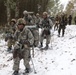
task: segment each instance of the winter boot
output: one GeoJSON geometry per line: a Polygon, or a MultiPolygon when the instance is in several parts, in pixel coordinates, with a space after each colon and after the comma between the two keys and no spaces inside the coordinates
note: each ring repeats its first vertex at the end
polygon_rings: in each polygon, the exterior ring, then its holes
{"type": "Polygon", "coordinates": [[[41,41],[39,48],[43,47],[43,43],[41,41]]]}
{"type": "Polygon", "coordinates": [[[47,45],[43,48],[47,50],[49,46],[47,45]]]}
{"type": "Polygon", "coordinates": [[[18,75],[18,71],[14,71],[13,74],[14,75],[18,75]]]}
{"type": "Polygon", "coordinates": [[[12,47],[8,47],[7,51],[11,51],[12,49],[12,47]]]}
{"type": "Polygon", "coordinates": [[[64,31],[62,34],[62,37],[64,37],[64,31]]]}
{"type": "Polygon", "coordinates": [[[64,35],[61,36],[64,37],[64,35]]]}
{"type": "Polygon", "coordinates": [[[58,37],[60,37],[60,35],[58,33],[58,37]]]}
{"type": "Polygon", "coordinates": [[[30,68],[26,68],[25,73],[29,73],[30,72],[30,68]]]}

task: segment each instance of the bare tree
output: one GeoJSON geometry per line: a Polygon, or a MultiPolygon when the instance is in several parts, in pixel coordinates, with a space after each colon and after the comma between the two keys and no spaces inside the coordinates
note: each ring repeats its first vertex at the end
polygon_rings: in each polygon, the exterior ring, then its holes
{"type": "Polygon", "coordinates": [[[16,0],[16,4],[15,11],[15,18],[18,19],[19,17],[19,0],[16,0]]]}
{"type": "Polygon", "coordinates": [[[10,6],[10,0],[7,0],[6,4],[7,14],[7,25],[10,25],[10,19],[11,15],[10,6]]]}

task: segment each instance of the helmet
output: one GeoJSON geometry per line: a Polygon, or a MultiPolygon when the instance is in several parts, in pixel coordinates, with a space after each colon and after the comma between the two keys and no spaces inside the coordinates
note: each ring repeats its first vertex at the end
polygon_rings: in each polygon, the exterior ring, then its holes
{"type": "Polygon", "coordinates": [[[23,10],[23,13],[24,15],[29,13],[25,10],[24,12],[23,10]]]}
{"type": "Polygon", "coordinates": [[[39,16],[39,13],[37,13],[36,16],[39,16]]]}
{"type": "Polygon", "coordinates": [[[21,25],[19,24],[25,25],[26,23],[26,22],[23,18],[19,18],[17,21],[17,25],[21,25]]]}
{"type": "Polygon", "coordinates": [[[16,23],[16,19],[11,19],[11,23],[12,22],[16,23]]]}
{"type": "Polygon", "coordinates": [[[43,12],[43,15],[48,15],[48,13],[47,12],[43,12]]]}

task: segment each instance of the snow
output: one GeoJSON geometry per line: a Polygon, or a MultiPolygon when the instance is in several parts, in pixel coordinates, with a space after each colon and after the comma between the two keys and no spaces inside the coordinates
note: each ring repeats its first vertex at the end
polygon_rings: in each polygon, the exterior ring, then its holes
{"type": "MultiPolygon", "coordinates": [[[[32,57],[37,74],[33,74],[35,73],[33,72],[28,75],[76,75],[76,32],[75,34],[76,30],[76,25],[70,25],[72,26],[67,25],[65,33],[65,36],[64,37],[60,37],[56,36],[58,35],[57,31],[53,32],[55,31],[52,31],[53,36],[52,37],[50,41],[51,41],[49,50],[41,51],[37,48],[35,48],[35,53],[34,53],[35,55],[33,59],[32,57]]],[[[13,66],[12,53],[8,53],[7,50],[7,44],[4,40],[4,39],[1,38],[0,41],[0,75],[12,75],[13,71],[12,68],[13,66]]],[[[21,60],[20,67],[20,73],[24,72],[25,66],[24,68],[23,61],[24,60],[21,60]]],[[[31,67],[33,70],[33,66],[31,60],[30,63],[31,67]]],[[[45,42],[45,40],[43,41],[45,42]]],[[[43,44],[45,45],[45,43],[43,44]]]]}

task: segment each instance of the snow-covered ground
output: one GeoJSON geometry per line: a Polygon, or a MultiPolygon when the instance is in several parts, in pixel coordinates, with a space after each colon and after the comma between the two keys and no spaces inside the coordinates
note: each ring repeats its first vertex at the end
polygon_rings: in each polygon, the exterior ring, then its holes
{"type": "MultiPolygon", "coordinates": [[[[32,57],[34,64],[37,74],[33,74],[35,73],[33,72],[28,75],[76,75],[76,26],[74,25],[70,25],[72,26],[68,26],[66,27],[65,36],[63,37],[58,37],[57,31],[56,30],[53,34],[55,35],[52,36],[49,50],[43,51],[38,50],[40,49],[35,48],[35,55],[33,59],[32,57]]],[[[0,75],[12,75],[13,72],[12,67],[13,66],[12,53],[8,53],[7,51],[7,47],[6,45],[7,43],[3,40],[5,39],[0,39],[0,75]]],[[[24,68],[25,69],[23,64],[23,60],[21,60],[20,67],[20,73],[24,72],[24,68]]],[[[31,60],[30,63],[31,67],[33,70],[33,66],[31,60]]]]}

